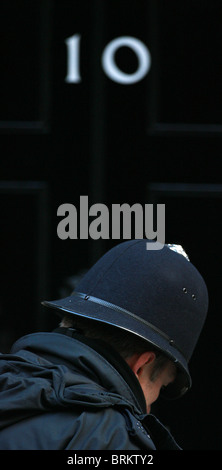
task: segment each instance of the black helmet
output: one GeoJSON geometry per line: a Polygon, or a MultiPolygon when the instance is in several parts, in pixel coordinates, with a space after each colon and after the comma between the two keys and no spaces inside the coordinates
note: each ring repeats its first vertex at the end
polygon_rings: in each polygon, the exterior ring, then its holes
{"type": "Polygon", "coordinates": [[[188,363],[195,347],[206,317],[208,306],[208,295],[206,285],[199,272],[189,260],[184,250],[178,245],[165,245],[159,250],[146,250],[148,241],[143,239],[122,242],[106,253],[87,273],[78,284],[73,294],[63,299],[52,301],[44,301],[43,305],[57,309],[62,316],[65,312],[103,322],[128,331],[153,344],[177,365],[177,379],[165,389],[166,396],[170,398],[176,398],[183,395],[191,386],[191,379],[188,367],[188,363]]]}

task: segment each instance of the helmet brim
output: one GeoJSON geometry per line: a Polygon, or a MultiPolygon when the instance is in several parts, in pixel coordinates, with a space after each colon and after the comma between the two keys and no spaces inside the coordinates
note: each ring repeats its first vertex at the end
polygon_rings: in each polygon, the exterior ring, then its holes
{"type": "Polygon", "coordinates": [[[127,311],[100,299],[96,299],[96,302],[93,297],[73,292],[75,294],[65,298],[53,301],[47,301],[41,302],[44,306],[55,309],[57,313],[60,317],[65,315],[66,313],[83,317],[102,323],[108,324],[121,329],[125,330],[150,343],[167,356],[175,365],[177,369],[177,374],[174,382],[167,386],[161,394],[169,399],[174,399],[179,398],[185,394],[192,384],[191,378],[187,362],[180,350],[177,347],[166,335],[152,325],[144,321],[139,317],[127,311]]]}

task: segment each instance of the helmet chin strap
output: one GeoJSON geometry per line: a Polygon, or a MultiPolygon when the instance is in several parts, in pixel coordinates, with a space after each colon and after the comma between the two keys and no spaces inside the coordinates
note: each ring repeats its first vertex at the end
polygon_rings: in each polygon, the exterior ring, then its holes
{"type": "Polygon", "coordinates": [[[161,336],[166,340],[167,340],[170,346],[175,348],[176,349],[182,354],[185,359],[186,360],[187,360],[184,356],[184,355],[180,348],[176,345],[175,341],[166,334],[161,330],[152,324],[142,318],[139,317],[133,313],[116,305],[106,301],[93,296],[78,292],[74,291],[72,295],[75,296],[79,297],[87,301],[93,302],[111,309],[131,317],[134,318],[141,323],[145,324],[147,326],[152,330],[157,333],[161,336]]]}

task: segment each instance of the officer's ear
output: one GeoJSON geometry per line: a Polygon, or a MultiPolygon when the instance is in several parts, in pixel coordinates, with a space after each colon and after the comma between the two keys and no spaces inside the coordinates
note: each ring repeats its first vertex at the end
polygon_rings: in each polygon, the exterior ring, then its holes
{"type": "Polygon", "coordinates": [[[150,365],[152,364],[156,357],[155,353],[152,351],[148,351],[140,354],[135,354],[128,359],[126,361],[138,379],[141,375],[144,370],[145,366],[150,365]]]}

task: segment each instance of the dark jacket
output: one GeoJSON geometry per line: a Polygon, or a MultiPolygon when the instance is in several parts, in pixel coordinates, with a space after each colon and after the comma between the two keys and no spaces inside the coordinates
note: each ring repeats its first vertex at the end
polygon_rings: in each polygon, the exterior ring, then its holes
{"type": "Polygon", "coordinates": [[[123,359],[116,353],[106,349],[100,342],[86,339],[70,330],[58,329],[58,332],[48,333],[38,333],[25,336],[15,343],[10,354],[0,354],[0,449],[65,450],[129,450],[180,449],[170,434],[154,416],[146,414],[144,397],[138,380],[123,359]]]}

